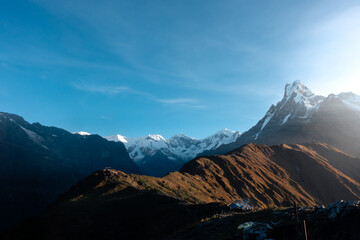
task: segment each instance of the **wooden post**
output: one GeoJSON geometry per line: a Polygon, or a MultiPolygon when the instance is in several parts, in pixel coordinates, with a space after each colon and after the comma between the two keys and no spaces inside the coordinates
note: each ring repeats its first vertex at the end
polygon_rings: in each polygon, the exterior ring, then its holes
{"type": "Polygon", "coordinates": [[[305,240],[308,240],[307,235],[306,221],[304,219],[303,222],[304,228],[305,240]]]}

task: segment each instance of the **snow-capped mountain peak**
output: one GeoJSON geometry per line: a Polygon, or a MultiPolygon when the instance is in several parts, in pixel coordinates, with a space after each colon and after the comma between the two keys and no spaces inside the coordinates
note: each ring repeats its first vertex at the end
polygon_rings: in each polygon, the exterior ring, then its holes
{"type": "Polygon", "coordinates": [[[253,136],[254,140],[257,140],[258,138],[266,128],[270,126],[270,128],[277,127],[286,124],[289,120],[294,119],[308,119],[312,114],[320,105],[324,101],[325,97],[314,94],[311,90],[299,81],[296,81],[291,84],[286,84],[284,96],[282,100],[275,105],[272,105],[264,117],[259,122],[254,128],[256,131],[253,136]]]}
{"type": "Polygon", "coordinates": [[[126,137],[119,134],[113,136],[107,137],[107,140],[112,141],[118,141],[123,143],[127,143],[126,137]]]}
{"type": "Polygon", "coordinates": [[[282,103],[281,108],[287,103],[291,101],[297,104],[300,104],[304,106],[308,109],[310,109],[314,107],[320,103],[320,102],[325,98],[314,94],[311,90],[299,81],[296,81],[291,84],[286,84],[285,89],[284,97],[282,101],[280,102],[282,103]]]}
{"type": "Polygon", "coordinates": [[[233,131],[226,128],[223,129],[208,137],[204,139],[203,138],[201,145],[202,145],[204,149],[208,150],[213,149],[215,149],[224,144],[228,144],[232,142],[234,142],[240,137],[241,133],[237,131],[233,131]]]}
{"type": "Polygon", "coordinates": [[[169,141],[171,139],[192,139],[196,140],[196,138],[193,138],[188,136],[183,133],[180,133],[175,135],[170,138],[169,137],[169,141]]]}
{"type": "Polygon", "coordinates": [[[270,132],[280,128],[291,122],[291,124],[300,124],[300,122],[308,122],[311,118],[323,104],[325,101],[330,102],[334,97],[338,99],[351,109],[356,111],[360,111],[360,96],[352,93],[341,93],[337,95],[331,94],[327,97],[314,94],[311,90],[299,81],[295,81],[293,84],[286,84],[284,96],[282,100],[275,105],[272,105],[265,115],[253,128],[246,132],[243,136],[249,136],[249,141],[260,141],[270,132]]]}
{"type": "Polygon", "coordinates": [[[162,137],[163,136],[157,134],[153,135],[149,134],[146,138],[146,139],[156,141],[162,141],[166,142],[166,139],[162,137]]]}
{"type": "Polygon", "coordinates": [[[226,128],[225,128],[223,129],[222,129],[214,134],[215,135],[220,135],[222,134],[227,136],[231,136],[237,133],[238,133],[238,132],[230,130],[226,128]]]}
{"type": "Polygon", "coordinates": [[[296,96],[294,97],[301,97],[306,98],[314,96],[314,92],[313,94],[312,91],[304,85],[298,80],[290,84],[286,84],[285,89],[284,98],[288,99],[287,100],[294,95],[296,96]]]}
{"type": "Polygon", "coordinates": [[[178,134],[168,139],[166,139],[160,135],[149,135],[141,137],[132,138],[128,138],[118,134],[119,135],[104,137],[110,141],[118,141],[123,142],[128,151],[129,154],[132,159],[137,162],[141,162],[146,157],[155,155],[159,151],[170,159],[183,162],[193,158],[207,150],[214,150],[219,146],[233,142],[242,134],[225,128],[206,138],[202,139],[198,139],[192,138],[184,134],[178,134]]]}
{"type": "Polygon", "coordinates": [[[273,114],[282,110],[281,112],[286,112],[286,116],[292,117],[296,117],[304,119],[308,118],[313,110],[318,108],[318,107],[325,98],[325,97],[314,94],[313,92],[299,81],[295,81],[294,83],[286,85],[285,90],[284,98],[273,108],[273,114]]]}

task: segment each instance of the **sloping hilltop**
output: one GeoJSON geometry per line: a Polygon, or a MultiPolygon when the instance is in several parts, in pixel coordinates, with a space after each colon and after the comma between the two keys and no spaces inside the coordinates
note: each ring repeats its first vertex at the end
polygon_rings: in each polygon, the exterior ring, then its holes
{"type": "Polygon", "coordinates": [[[252,144],[245,145],[225,155],[199,157],[186,164],[179,172],[173,172],[161,178],[125,173],[114,170],[104,170],[98,171],[79,182],[57,200],[41,215],[10,230],[2,236],[6,239],[19,239],[34,235],[39,239],[80,239],[139,238],[156,239],[168,237],[198,223],[203,219],[221,210],[226,205],[236,200],[243,200],[255,207],[261,208],[290,206],[295,202],[302,206],[329,203],[340,199],[349,200],[360,198],[360,186],[359,182],[360,160],[325,144],[313,143],[302,145],[283,145],[271,146],[252,144]]]}

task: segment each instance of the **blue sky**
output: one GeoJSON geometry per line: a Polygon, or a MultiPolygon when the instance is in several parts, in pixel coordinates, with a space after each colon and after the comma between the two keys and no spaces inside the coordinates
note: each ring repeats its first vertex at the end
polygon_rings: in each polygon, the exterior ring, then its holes
{"type": "Polygon", "coordinates": [[[159,133],[167,138],[180,132],[198,138],[202,138],[222,128],[245,131],[255,124],[266,112],[270,105],[281,100],[285,83],[300,80],[316,93],[324,95],[346,91],[360,92],[360,7],[358,1],[204,1],[189,0],[147,1],[106,1],[4,0],[0,7],[0,110],[21,115],[28,121],[61,127],[73,132],[82,130],[106,136],[118,133],[130,137],[159,133]]]}

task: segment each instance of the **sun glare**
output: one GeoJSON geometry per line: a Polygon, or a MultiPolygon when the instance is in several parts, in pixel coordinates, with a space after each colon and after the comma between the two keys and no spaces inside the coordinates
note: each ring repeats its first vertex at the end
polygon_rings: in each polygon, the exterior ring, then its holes
{"type": "Polygon", "coordinates": [[[360,32],[358,26],[360,26],[360,7],[356,7],[331,16],[315,25],[309,30],[299,33],[298,37],[303,39],[304,43],[302,48],[300,48],[296,57],[296,63],[292,67],[294,77],[303,81],[313,88],[316,93],[323,95],[327,95],[331,93],[350,92],[360,94],[360,36],[360,32]]]}

